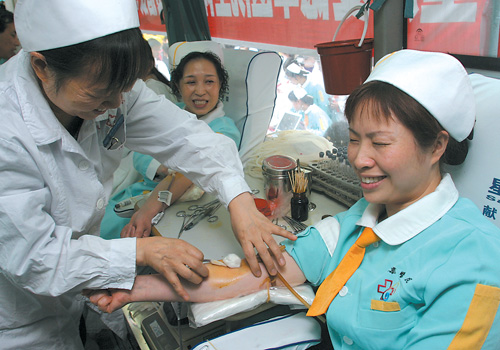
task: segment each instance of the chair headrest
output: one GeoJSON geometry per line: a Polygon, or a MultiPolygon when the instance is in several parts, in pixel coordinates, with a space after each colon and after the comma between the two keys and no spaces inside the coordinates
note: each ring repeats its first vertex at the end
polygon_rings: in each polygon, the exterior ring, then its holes
{"type": "Polygon", "coordinates": [[[184,56],[191,52],[198,51],[203,52],[210,51],[217,55],[222,60],[220,61],[224,64],[223,50],[221,45],[219,43],[212,41],[197,41],[189,42],[185,41],[175,43],[169,47],[168,51],[169,63],[172,70],[177,66],[184,56]]]}

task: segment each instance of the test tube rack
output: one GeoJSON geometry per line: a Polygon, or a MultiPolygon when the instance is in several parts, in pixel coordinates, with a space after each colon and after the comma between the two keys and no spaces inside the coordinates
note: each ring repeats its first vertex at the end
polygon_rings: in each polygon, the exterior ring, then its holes
{"type": "Polygon", "coordinates": [[[359,180],[352,168],[347,159],[347,147],[341,147],[339,148],[333,148],[332,151],[320,152],[319,157],[319,161],[311,164],[310,166],[313,170],[312,177],[312,190],[323,193],[329,197],[349,207],[358,201],[363,195],[359,180]]]}

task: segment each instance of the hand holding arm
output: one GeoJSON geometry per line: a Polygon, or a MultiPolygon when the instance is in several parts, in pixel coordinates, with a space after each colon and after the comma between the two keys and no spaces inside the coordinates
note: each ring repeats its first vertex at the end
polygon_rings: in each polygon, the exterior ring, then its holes
{"type": "Polygon", "coordinates": [[[150,266],[164,277],[169,283],[175,292],[185,301],[189,300],[189,296],[185,290],[179,279],[180,276],[193,284],[200,284],[202,280],[208,276],[208,269],[203,263],[203,254],[200,250],[188,243],[182,240],[160,237],[137,238],[136,259],[138,266],[150,266]]]}
{"type": "Polygon", "coordinates": [[[256,248],[265,266],[271,275],[276,275],[276,265],[268,249],[268,247],[280,266],[284,266],[286,262],[280,249],[272,234],[278,235],[292,240],[296,240],[296,236],[282,228],[274,224],[256,209],[255,202],[251,194],[246,192],[234,198],[229,204],[229,209],[233,231],[241,245],[246,258],[254,275],[258,277],[262,274],[254,249],[256,248]]]}

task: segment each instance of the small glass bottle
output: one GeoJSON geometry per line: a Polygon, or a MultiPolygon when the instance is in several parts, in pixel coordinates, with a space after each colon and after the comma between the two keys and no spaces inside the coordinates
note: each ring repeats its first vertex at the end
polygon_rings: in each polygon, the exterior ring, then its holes
{"type": "Polygon", "coordinates": [[[307,220],[308,218],[309,205],[309,201],[306,195],[306,192],[296,193],[298,192],[293,192],[293,195],[291,199],[291,215],[293,219],[302,222],[307,220]]]}

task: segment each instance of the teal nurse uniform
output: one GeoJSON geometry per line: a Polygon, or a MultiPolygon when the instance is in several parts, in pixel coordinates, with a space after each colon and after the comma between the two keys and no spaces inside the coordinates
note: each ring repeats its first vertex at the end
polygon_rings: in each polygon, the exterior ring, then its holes
{"type": "Polygon", "coordinates": [[[317,287],[332,272],[359,235],[364,227],[372,227],[381,240],[367,248],[363,262],[332,302],[326,314],[328,328],[334,349],[447,349],[457,345],[473,344],[483,349],[498,349],[500,342],[500,317],[497,312],[500,299],[500,265],[497,260],[500,253],[500,229],[484,218],[478,208],[468,199],[460,198],[450,176],[445,174],[440,184],[434,192],[385,220],[377,222],[381,208],[362,199],[347,211],[326,219],[303,232],[295,242],[285,241],[286,249],[300,266],[308,281],[317,287]]]}

